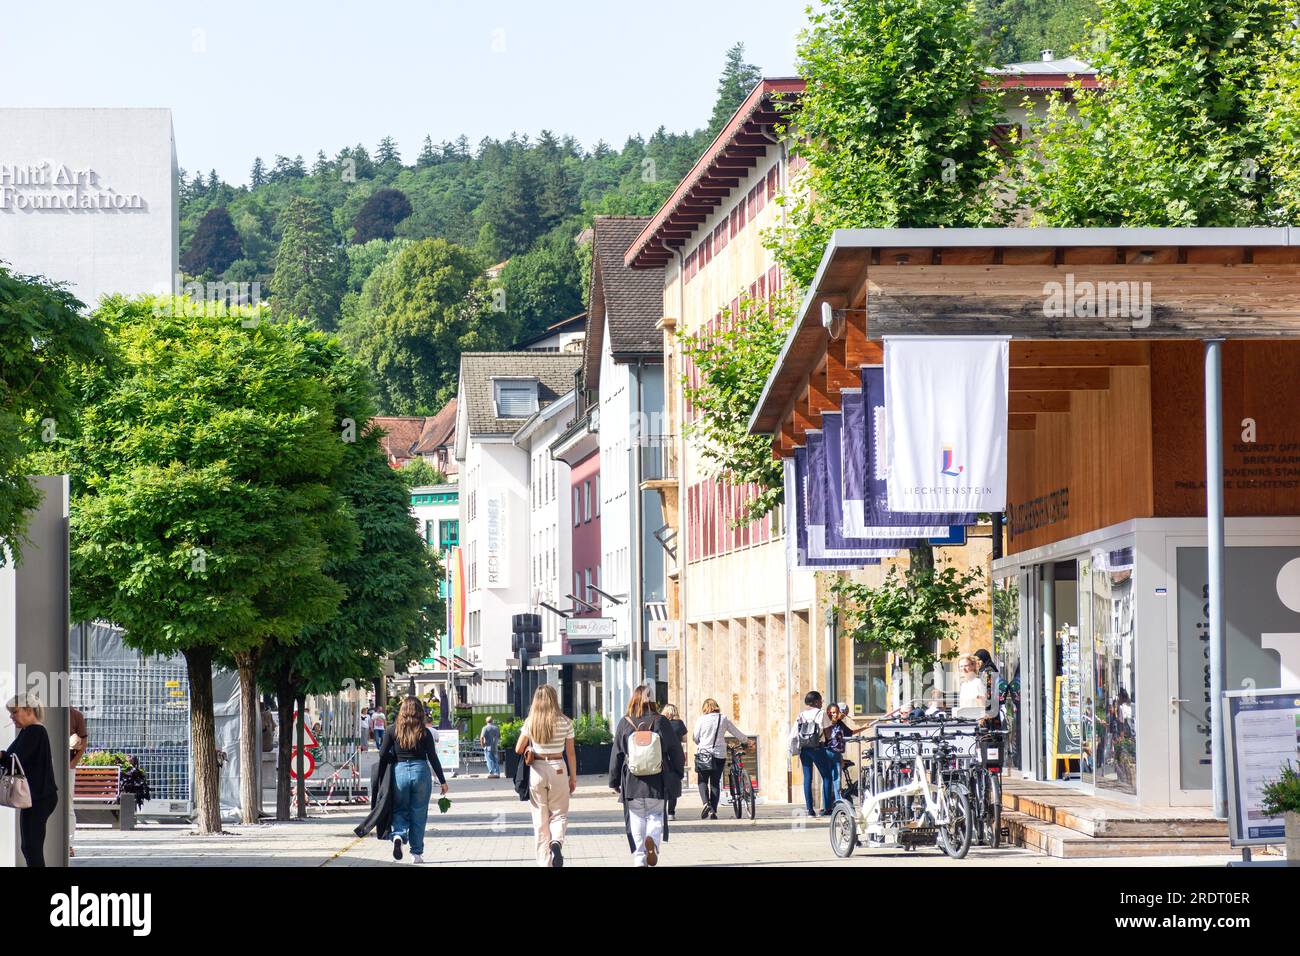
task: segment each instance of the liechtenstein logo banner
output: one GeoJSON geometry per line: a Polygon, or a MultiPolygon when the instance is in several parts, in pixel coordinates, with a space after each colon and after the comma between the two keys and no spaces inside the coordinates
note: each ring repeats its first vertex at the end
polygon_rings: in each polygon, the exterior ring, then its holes
{"type": "Polygon", "coordinates": [[[885,337],[885,446],[888,469],[887,493],[889,510],[906,513],[965,512],[1000,512],[1006,505],[1009,363],[1009,336],[969,337],[885,337]]]}

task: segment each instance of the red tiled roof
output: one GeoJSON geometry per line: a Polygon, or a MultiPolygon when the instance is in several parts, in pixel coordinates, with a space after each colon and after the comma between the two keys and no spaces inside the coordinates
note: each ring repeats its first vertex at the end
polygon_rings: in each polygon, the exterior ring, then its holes
{"type": "Polygon", "coordinates": [[[435,415],[425,419],[423,428],[413,448],[414,453],[420,455],[431,455],[440,447],[453,445],[456,421],[456,399],[453,398],[435,415]]]}
{"type": "Polygon", "coordinates": [[[391,462],[400,463],[405,460],[414,457],[416,445],[424,428],[426,419],[422,416],[382,416],[371,419],[369,427],[381,429],[386,433],[379,440],[391,462]]]}

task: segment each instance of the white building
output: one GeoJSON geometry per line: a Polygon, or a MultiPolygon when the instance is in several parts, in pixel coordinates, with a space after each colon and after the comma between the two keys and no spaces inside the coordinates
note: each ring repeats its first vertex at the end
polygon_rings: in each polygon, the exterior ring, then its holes
{"type": "Polygon", "coordinates": [[[599,216],[593,225],[593,267],[583,370],[585,387],[599,395],[602,615],[615,619],[616,636],[603,644],[605,712],[611,716],[622,713],[633,688],[644,681],[655,685],[659,701],[665,701],[668,684],[666,654],[649,651],[647,637],[652,606],[665,600],[664,548],[655,535],[665,526],[660,496],[648,483],[670,477],[664,429],[664,376],[662,334],[659,323],[663,315],[663,269],[630,269],[624,263],[624,254],[648,221],[647,217],[599,216]]]}
{"type": "MultiPolygon", "coordinates": [[[[541,352],[463,353],[458,388],[455,451],[460,473],[460,539],[465,561],[466,589],[465,652],[481,671],[479,685],[469,688],[470,703],[508,703],[508,666],[514,654],[511,644],[511,615],[534,611],[530,540],[532,490],[529,450],[516,443],[515,436],[535,414],[571,391],[581,356],[541,352]]],[[[539,579],[548,580],[557,574],[558,539],[549,555],[541,544],[544,559],[539,579]]]]}
{"type": "Polygon", "coordinates": [[[170,109],[80,109],[0,108],[0,258],[16,271],[68,283],[70,290],[89,307],[107,293],[173,293],[179,252],[177,161],[170,109]]]}

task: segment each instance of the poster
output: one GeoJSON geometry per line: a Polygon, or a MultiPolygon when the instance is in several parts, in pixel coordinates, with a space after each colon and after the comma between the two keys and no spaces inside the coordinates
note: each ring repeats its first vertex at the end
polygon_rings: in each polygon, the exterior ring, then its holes
{"type": "Polygon", "coordinates": [[[434,731],[436,736],[435,747],[439,762],[445,770],[458,770],[460,766],[459,755],[459,731],[455,729],[440,729],[434,731]]]}
{"type": "Polygon", "coordinates": [[[1275,689],[1225,692],[1223,714],[1227,731],[1225,742],[1228,749],[1229,833],[1232,846],[1283,842],[1285,835],[1284,818],[1266,816],[1260,807],[1263,785],[1277,780],[1286,763],[1300,769],[1300,688],[1291,690],[1275,689]]]}

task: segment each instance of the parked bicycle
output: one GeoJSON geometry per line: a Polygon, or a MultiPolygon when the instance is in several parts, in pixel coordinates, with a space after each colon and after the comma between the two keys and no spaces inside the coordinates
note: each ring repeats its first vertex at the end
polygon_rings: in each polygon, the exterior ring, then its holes
{"type": "Polygon", "coordinates": [[[968,763],[966,778],[974,820],[974,833],[973,838],[976,843],[996,849],[1002,844],[1002,788],[1001,775],[1002,753],[1007,732],[996,729],[981,729],[976,741],[976,751],[968,763]]]}
{"type": "Polygon", "coordinates": [[[730,799],[737,819],[742,818],[746,810],[751,821],[756,818],[756,797],[752,779],[744,765],[744,748],[732,745],[729,749],[728,764],[730,799]]]}

